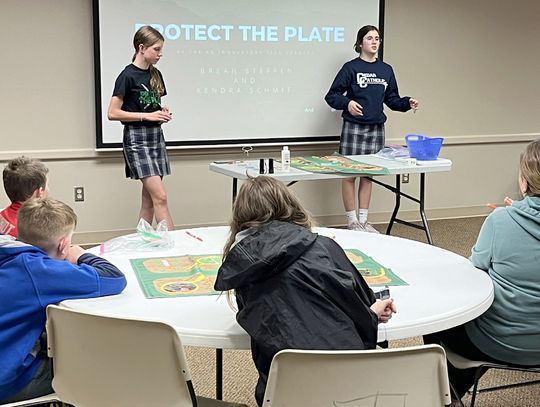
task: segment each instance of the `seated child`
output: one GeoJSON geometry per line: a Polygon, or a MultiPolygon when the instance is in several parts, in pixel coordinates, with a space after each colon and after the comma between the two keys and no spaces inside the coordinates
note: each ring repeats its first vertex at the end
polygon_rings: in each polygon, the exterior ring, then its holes
{"type": "Polygon", "coordinates": [[[378,323],[388,321],[396,310],[392,300],[376,300],[374,294],[341,248],[333,239],[311,232],[312,223],[309,214],[284,184],[270,177],[261,176],[244,181],[234,204],[229,237],[224,248],[224,261],[218,272],[215,290],[235,290],[238,309],[237,321],[251,336],[252,356],[259,374],[255,397],[258,404],[262,405],[268,373],[273,356],[279,351],[288,348],[298,349],[339,350],[372,349],[376,347],[378,323]]]}
{"type": "Polygon", "coordinates": [[[17,236],[17,214],[23,202],[32,197],[39,198],[47,196],[48,191],[47,184],[48,182],[47,177],[48,169],[43,163],[37,160],[24,157],[18,157],[8,162],[3,171],[3,181],[5,191],[12,204],[0,212],[0,234],[8,234],[16,238],[17,236]]]}
{"type": "Polygon", "coordinates": [[[27,200],[20,209],[18,217],[19,241],[7,235],[0,236],[0,403],[12,402],[40,396],[53,392],[51,385],[51,372],[44,332],[46,319],[46,307],[50,304],[55,304],[67,299],[87,298],[117,294],[126,287],[125,276],[113,265],[104,259],[85,252],[81,247],[70,244],[77,219],[72,209],[62,202],[49,198],[27,200]]]}
{"type": "MultiPolygon", "coordinates": [[[[475,319],[463,325],[424,337],[424,343],[442,343],[451,350],[469,359],[525,365],[540,365],[540,265],[539,261],[540,257],[540,139],[529,144],[520,156],[519,188],[524,198],[518,201],[505,200],[510,206],[498,208],[486,218],[472,251],[470,259],[474,266],[487,272],[493,281],[494,289],[494,301],[487,311],[475,319]]],[[[474,383],[474,369],[460,370],[448,363],[449,379],[460,399],[474,383]]]]}

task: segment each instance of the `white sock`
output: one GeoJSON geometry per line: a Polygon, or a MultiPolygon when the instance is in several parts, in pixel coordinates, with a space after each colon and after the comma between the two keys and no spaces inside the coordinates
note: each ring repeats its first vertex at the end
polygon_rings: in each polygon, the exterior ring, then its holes
{"type": "Polygon", "coordinates": [[[358,214],[358,219],[361,224],[366,223],[368,218],[368,209],[359,209],[358,214]]]}
{"type": "Polygon", "coordinates": [[[355,210],[351,210],[353,211],[348,211],[345,213],[347,221],[347,224],[350,225],[354,222],[358,222],[358,220],[357,215],[355,210]]]}

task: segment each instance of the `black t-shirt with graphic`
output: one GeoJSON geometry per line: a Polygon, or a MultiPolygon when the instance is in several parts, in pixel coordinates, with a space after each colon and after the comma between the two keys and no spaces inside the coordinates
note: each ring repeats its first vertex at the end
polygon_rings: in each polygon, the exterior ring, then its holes
{"type": "MultiPolygon", "coordinates": [[[[132,64],[124,68],[116,80],[114,89],[113,96],[118,96],[123,99],[123,103],[121,109],[128,112],[145,112],[150,113],[161,109],[161,97],[151,90],[150,83],[150,69],[141,69],[132,64]]],[[[146,126],[158,126],[159,122],[143,121],[141,122],[121,122],[124,124],[138,124],[146,126]]],[[[167,95],[165,90],[162,96],[167,95]]],[[[163,78],[158,70],[163,83],[163,78]]]]}

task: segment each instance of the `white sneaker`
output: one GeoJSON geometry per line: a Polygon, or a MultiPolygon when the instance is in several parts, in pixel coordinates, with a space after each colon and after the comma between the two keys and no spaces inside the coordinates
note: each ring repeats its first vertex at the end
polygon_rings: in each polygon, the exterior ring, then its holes
{"type": "Polygon", "coordinates": [[[359,224],[363,231],[371,233],[375,233],[379,234],[380,232],[373,227],[370,223],[366,222],[364,223],[359,223],[359,224]]]}
{"type": "Polygon", "coordinates": [[[351,222],[353,223],[348,224],[348,228],[349,230],[358,231],[365,231],[361,224],[357,221],[351,222]]]}

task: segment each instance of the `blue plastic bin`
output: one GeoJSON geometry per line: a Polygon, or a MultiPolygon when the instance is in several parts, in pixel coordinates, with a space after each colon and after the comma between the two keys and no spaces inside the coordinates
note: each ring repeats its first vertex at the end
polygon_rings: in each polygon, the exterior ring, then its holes
{"type": "Polygon", "coordinates": [[[409,150],[409,154],[411,158],[415,158],[422,161],[435,160],[437,159],[444,139],[440,137],[434,138],[421,135],[410,134],[405,137],[406,144],[409,150]]]}

